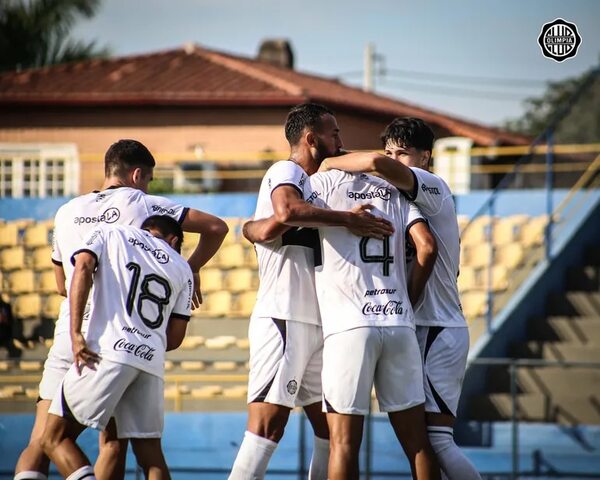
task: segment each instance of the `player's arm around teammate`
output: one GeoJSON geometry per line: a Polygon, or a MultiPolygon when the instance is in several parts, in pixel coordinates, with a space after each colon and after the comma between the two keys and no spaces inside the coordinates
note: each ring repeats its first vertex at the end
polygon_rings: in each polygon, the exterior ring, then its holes
{"type": "Polygon", "coordinates": [[[200,233],[200,238],[198,244],[193,252],[188,259],[188,263],[193,272],[194,280],[194,290],[193,305],[196,309],[202,302],[200,274],[199,273],[200,269],[216,254],[228,232],[228,226],[224,221],[217,217],[201,211],[193,209],[189,209],[182,223],[182,228],[186,232],[200,233]]]}
{"type": "Polygon", "coordinates": [[[421,298],[427,282],[433,270],[437,258],[438,250],[437,242],[434,236],[425,222],[417,222],[409,227],[408,231],[407,240],[411,248],[415,249],[415,256],[407,283],[407,288],[409,297],[411,304],[415,307],[421,298]]]}
{"type": "Polygon", "coordinates": [[[271,198],[274,206],[274,215],[265,219],[251,220],[245,223],[243,229],[244,236],[252,243],[260,243],[272,241],[293,226],[306,227],[333,226],[344,226],[357,236],[364,236],[378,239],[382,239],[386,236],[393,234],[394,230],[390,223],[384,219],[373,215],[369,212],[371,205],[360,205],[349,211],[330,210],[312,206],[304,200],[294,188],[285,185],[274,190],[271,198]]]}

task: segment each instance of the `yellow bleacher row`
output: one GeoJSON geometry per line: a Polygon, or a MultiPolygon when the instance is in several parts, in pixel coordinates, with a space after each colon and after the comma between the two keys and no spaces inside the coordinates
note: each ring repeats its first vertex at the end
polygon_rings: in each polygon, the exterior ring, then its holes
{"type": "MultiPolygon", "coordinates": [[[[464,313],[469,319],[486,314],[488,286],[494,292],[502,292],[508,288],[511,273],[523,263],[529,248],[542,244],[547,216],[531,217],[524,215],[501,217],[478,216],[467,228],[468,218],[459,215],[459,225],[461,229],[461,260],[459,286],[464,313]],[[494,259],[490,273],[490,259],[494,259]]],[[[17,221],[0,223],[0,283],[3,293],[10,295],[16,315],[23,318],[40,316],[56,317],[62,298],[55,294],[55,283],[51,260],[51,242],[52,221],[35,222],[27,219],[17,221]]],[[[256,256],[252,245],[241,237],[241,229],[244,219],[232,218],[226,220],[230,229],[222,247],[200,272],[204,302],[201,308],[193,312],[194,316],[217,317],[249,317],[254,306],[258,284],[256,256]]],[[[186,233],[182,254],[188,257],[198,244],[198,234],[186,233]]]]}
{"type": "MultiPolygon", "coordinates": [[[[192,387],[187,385],[171,384],[166,383],[164,391],[164,399],[171,399],[185,398],[200,399],[221,398],[245,399],[247,394],[247,385],[236,385],[229,387],[224,387],[221,385],[205,385],[198,387],[192,387]]],[[[8,385],[0,388],[0,401],[4,400],[13,401],[21,399],[38,399],[38,387],[25,387],[22,385],[8,385]]]]}

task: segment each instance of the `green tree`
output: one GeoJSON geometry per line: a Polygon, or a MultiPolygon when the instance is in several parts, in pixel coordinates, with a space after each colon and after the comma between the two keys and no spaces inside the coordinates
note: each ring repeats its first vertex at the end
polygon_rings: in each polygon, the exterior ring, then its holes
{"type": "Polygon", "coordinates": [[[98,48],[95,41],[87,43],[69,38],[69,34],[76,21],[82,18],[91,18],[100,6],[101,0],[0,0],[0,71],[16,70],[75,61],[96,57],[107,57],[109,53],[107,48],[98,48]]]}
{"type": "MultiPolygon", "coordinates": [[[[542,96],[526,100],[526,111],[522,117],[507,122],[505,128],[534,137],[543,132],[556,115],[572,102],[573,97],[583,84],[589,81],[589,76],[593,75],[593,71],[589,71],[579,76],[556,82],[551,82],[542,96]]],[[[555,141],[562,143],[591,143],[600,141],[600,77],[596,69],[594,77],[564,116],[560,118],[555,130],[555,141]]]]}

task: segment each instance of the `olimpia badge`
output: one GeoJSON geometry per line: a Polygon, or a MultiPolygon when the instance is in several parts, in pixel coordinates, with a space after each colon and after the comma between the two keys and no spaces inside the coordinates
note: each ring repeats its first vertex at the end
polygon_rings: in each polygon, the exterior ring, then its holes
{"type": "Polygon", "coordinates": [[[556,61],[561,62],[575,56],[582,41],[575,24],[558,18],[552,22],[544,24],[538,38],[538,42],[542,51],[543,55],[556,61]]]}

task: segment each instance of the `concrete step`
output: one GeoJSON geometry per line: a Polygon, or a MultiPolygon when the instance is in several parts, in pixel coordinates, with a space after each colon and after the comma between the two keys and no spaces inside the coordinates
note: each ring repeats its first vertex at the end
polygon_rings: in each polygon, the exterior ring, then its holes
{"type": "Polygon", "coordinates": [[[567,316],[554,316],[546,318],[536,318],[529,322],[528,327],[528,337],[533,340],[548,341],[556,341],[573,343],[583,345],[600,345],[600,316],[571,317],[567,316]]]}
{"type": "Polygon", "coordinates": [[[600,317],[600,292],[591,292],[569,291],[561,295],[551,295],[548,301],[547,311],[553,316],[589,316],[600,317]]]}
{"type": "MultiPolygon", "coordinates": [[[[568,394],[585,396],[594,395],[600,400],[600,369],[577,367],[550,367],[517,367],[516,372],[516,382],[519,393],[540,393],[548,395],[564,395],[568,394]]],[[[490,369],[487,381],[488,393],[505,393],[510,392],[511,379],[508,367],[495,367],[490,369]]]]}
{"type": "Polygon", "coordinates": [[[567,274],[567,291],[575,291],[600,292],[600,266],[596,265],[587,265],[582,267],[577,267],[570,269],[567,274]]]}
{"type": "MultiPolygon", "coordinates": [[[[517,418],[522,421],[545,422],[556,422],[562,424],[600,424],[600,403],[598,397],[569,395],[550,396],[539,394],[523,394],[517,395],[517,418]]],[[[495,421],[500,420],[510,420],[512,416],[512,402],[510,394],[491,394],[474,398],[470,410],[470,418],[477,420],[495,421]]]]}
{"type": "Polygon", "coordinates": [[[530,342],[519,344],[512,351],[512,356],[520,358],[529,358],[542,359],[552,361],[594,362],[600,363],[600,345],[582,345],[578,343],[562,342],[554,342],[530,341],[530,342]]]}

